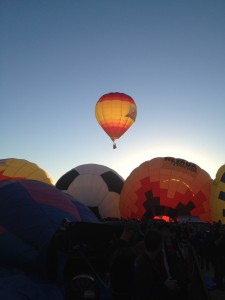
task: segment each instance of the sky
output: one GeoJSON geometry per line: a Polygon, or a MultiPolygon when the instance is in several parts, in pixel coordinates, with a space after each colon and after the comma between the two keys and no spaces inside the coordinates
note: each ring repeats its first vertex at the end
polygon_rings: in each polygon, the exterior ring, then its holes
{"type": "Polygon", "coordinates": [[[15,158],[24,159],[37,164],[56,182],[63,174],[79,165],[90,163],[105,165],[114,170],[126,179],[132,171],[142,163],[157,157],[170,156],[187,160],[196,164],[206,171],[214,179],[217,171],[225,162],[225,0],[219,0],[35,0],[0,0],[0,79],[1,129],[0,159],[15,158]],[[127,94],[133,98],[137,106],[137,120],[117,142],[117,149],[113,149],[111,140],[98,123],[95,117],[95,104],[101,96],[111,92],[119,92],[127,94]]]}

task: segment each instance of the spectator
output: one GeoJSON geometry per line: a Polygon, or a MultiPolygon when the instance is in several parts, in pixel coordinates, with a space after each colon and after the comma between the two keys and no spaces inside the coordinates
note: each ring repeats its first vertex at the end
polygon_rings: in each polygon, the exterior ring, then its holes
{"type": "Polygon", "coordinates": [[[134,269],[135,276],[136,298],[138,300],[154,300],[185,299],[186,296],[178,284],[178,281],[173,279],[169,277],[164,262],[162,248],[163,250],[163,239],[161,234],[159,230],[153,229],[149,229],[145,234],[144,240],[145,244],[145,251],[138,256],[135,261],[135,271],[134,269]]]}
{"type": "Polygon", "coordinates": [[[113,300],[130,300],[134,299],[134,289],[133,291],[134,281],[133,273],[134,267],[134,263],[136,256],[136,252],[134,247],[138,239],[140,230],[140,226],[138,222],[134,221],[129,221],[125,223],[123,231],[119,239],[112,245],[111,249],[111,253],[109,265],[109,269],[110,283],[112,295],[113,300]]]}

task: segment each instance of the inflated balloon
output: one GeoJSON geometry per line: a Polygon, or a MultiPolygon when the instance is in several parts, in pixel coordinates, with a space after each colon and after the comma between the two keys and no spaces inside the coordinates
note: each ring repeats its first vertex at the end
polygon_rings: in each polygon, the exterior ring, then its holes
{"type": "Polygon", "coordinates": [[[0,181],[0,265],[10,265],[16,267],[21,267],[38,268],[43,262],[50,240],[64,218],[67,218],[72,221],[77,221],[98,222],[96,216],[85,206],[75,200],[71,201],[72,197],[64,193],[52,185],[33,180],[28,180],[9,181],[0,181]]]}
{"type": "Polygon", "coordinates": [[[50,184],[52,184],[52,180],[45,171],[36,164],[31,162],[24,159],[9,158],[7,159],[1,159],[0,162],[0,180],[8,180],[29,179],[36,180],[50,184]]]}
{"type": "Polygon", "coordinates": [[[95,115],[98,122],[105,132],[106,132],[113,142],[113,148],[116,148],[115,140],[120,138],[131,126],[135,122],[137,113],[137,109],[135,101],[129,96],[123,93],[109,93],[104,95],[100,98],[96,104],[95,111],[95,115]]]}
{"type": "Polygon", "coordinates": [[[5,300],[20,300],[25,299],[34,300],[48,300],[52,299],[57,300],[65,300],[65,294],[60,285],[57,284],[57,282],[50,280],[44,278],[38,274],[34,274],[27,272],[18,268],[2,268],[1,266],[0,273],[0,299],[5,300]]]}
{"type": "Polygon", "coordinates": [[[119,206],[120,192],[121,192],[124,180],[118,173],[111,169],[103,165],[95,164],[83,164],[69,171],[62,176],[56,183],[56,187],[66,192],[82,203],[90,208],[97,216],[101,218],[113,217],[120,218],[119,206]]]}
{"type": "Polygon", "coordinates": [[[137,218],[139,219],[165,215],[177,220],[178,216],[198,216],[203,221],[211,221],[209,203],[212,180],[209,174],[195,164],[182,159],[170,157],[159,157],[145,162],[132,171],[124,183],[120,198],[120,209],[121,217],[128,218],[137,218]]]}
{"type": "Polygon", "coordinates": [[[224,225],[225,223],[225,165],[222,165],[218,170],[216,174],[216,178],[213,180],[212,187],[212,191],[210,200],[212,219],[213,221],[217,222],[220,220],[224,225]]]}

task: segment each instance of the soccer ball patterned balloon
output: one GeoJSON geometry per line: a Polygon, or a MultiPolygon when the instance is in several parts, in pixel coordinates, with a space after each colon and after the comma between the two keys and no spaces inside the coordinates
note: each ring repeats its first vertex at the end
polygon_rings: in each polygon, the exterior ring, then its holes
{"type": "Polygon", "coordinates": [[[95,214],[97,216],[102,219],[107,218],[120,218],[119,204],[120,198],[120,193],[123,187],[124,179],[116,172],[108,167],[103,165],[95,164],[90,163],[77,166],[66,173],[56,182],[56,187],[71,195],[78,201],[82,203],[91,209],[95,214]]]}

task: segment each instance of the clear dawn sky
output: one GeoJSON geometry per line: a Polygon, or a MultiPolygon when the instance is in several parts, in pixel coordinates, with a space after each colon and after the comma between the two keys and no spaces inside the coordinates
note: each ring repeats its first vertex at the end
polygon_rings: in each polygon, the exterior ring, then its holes
{"type": "Polygon", "coordinates": [[[56,182],[64,173],[81,164],[94,163],[105,165],[115,170],[125,179],[131,171],[145,161],[156,157],[171,156],[184,159],[197,164],[215,178],[216,172],[225,162],[225,0],[219,0],[35,0],[0,0],[0,74],[1,126],[0,158],[22,158],[38,164],[56,182]],[[136,102],[138,112],[136,122],[117,142],[117,149],[112,149],[112,141],[95,120],[95,104],[102,95],[111,92],[121,92],[130,95],[136,102]]]}

